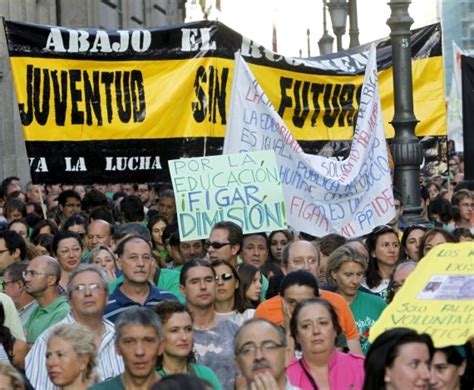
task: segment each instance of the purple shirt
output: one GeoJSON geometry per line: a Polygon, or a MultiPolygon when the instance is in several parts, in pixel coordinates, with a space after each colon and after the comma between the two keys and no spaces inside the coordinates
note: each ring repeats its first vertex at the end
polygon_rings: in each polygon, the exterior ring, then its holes
{"type": "MultiPolygon", "coordinates": [[[[331,356],[328,363],[329,379],[329,384],[331,389],[344,390],[358,390],[362,389],[364,380],[364,357],[350,353],[343,353],[336,350],[331,356]]],[[[299,360],[293,359],[287,367],[286,374],[291,384],[302,389],[314,389],[311,383],[300,364],[299,360]]],[[[301,360],[307,371],[311,373],[310,369],[302,357],[301,360]]],[[[317,385],[319,378],[314,378],[317,385]]]]}

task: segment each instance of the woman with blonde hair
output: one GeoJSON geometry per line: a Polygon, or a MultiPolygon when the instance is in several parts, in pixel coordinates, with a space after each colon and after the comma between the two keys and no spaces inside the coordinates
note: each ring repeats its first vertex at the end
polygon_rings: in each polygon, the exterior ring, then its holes
{"type": "Polygon", "coordinates": [[[25,390],[24,382],[22,377],[18,371],[11,365],[7,363],[0,361],[0,389],[24,390],[25,390]]]}
{"type": "Polygon", "coordinates": [[[329,255],[326,274],[328,285],[333,286],[337,288],[336,292],[340,294],[346,301],[350,308],[354,318],[360,337],[361,346],[364,353],[367,353],[369,347],[368,338],[369,331],[371,327],[379,317],[386,306],[385,302],[381,297],[360,291],[360,289],[368,263],[366,258],[351,246],[346,244],[338,248],[329,255]]]}
{"type": "Polygon", "coordinates": [[[96,375],[95,371],[97,351],[95,340],[95,335],[86,328],[78,323],[72,324],[63,324],[56,327],[52,330],[47,342],[46,365],[47,372],[50,379],[53,384],[64,390],[85,390],[96,381],[96,375]]]}
{"type": "Polygon", "coordinates": [[[88,260],[89,264],[94,264],[103,269],[107,275],[109,281],[115,280],[117,277],[118,270],[116,262],[116,257],[114,253],[108,246],[100,244],[93,248],[90,252],[88,260]]]}

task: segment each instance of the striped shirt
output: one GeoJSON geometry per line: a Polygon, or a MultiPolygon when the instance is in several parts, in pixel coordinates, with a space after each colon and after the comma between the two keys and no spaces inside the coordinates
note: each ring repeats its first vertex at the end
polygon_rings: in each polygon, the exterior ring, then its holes
{"type": "Polygon", "coordinates": [[[105,311],[104,318],[112,322],[115,322],[119,315],[129,307],[134,306],[142,306],[152,308],[162,301],[168,300],[177,301],[178,299],[175,294],[165,291],[154,286],[150,283],[148,283],[149,293],[144,304],[142,305],[126,296],[121,290],[122,283],[116,287],[114,292],[109,296],[109,300],[106,306],[105,311]]]}
{"type": "MultiPolygon", "coordinates": [[[[44,390],[55,390],[59,388],[50,381],[46,370],[46,356],[48,336],[54,327],[63,324],[71,324],[77,322],[70,313],[61,321],[56,324],[51,328],[42,333],[38,338],[29,352],[26,357],[25,367],[26,375],[34,388],[44,390]]],[[[124,366],[122,358],[116,353],[115,346],[115,332],[114,325],[110,322],[104,319],[105,330],[101,342],[97,357],[97,362],[96,371],[101,381],[119,375],[124,372],[124,366]]]]}

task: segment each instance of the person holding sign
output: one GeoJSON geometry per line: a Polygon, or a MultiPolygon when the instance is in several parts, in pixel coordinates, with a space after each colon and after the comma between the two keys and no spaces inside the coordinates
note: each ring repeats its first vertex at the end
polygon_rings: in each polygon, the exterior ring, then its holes
{"type": "Polygon", "coordinates": [[[328,285],[337,287],[336,292],[343,296],[346,301],[350,306],[360,337],[361,346],[364,353],[367,353],[369,347],[368,336],[371,327],[379,317],[387,305],[382,298],[359,290],[367,265],[367,260],[352,247],[347,245],[343,245],[335,250],[329,257],[327,267],[327,279],[328,285]]]}
{"type": "Polygon", "coordinates": [[[362,286],[368,289],[372,292],[380,296],[385,297],[388,291],[388,287],[390,279],[400,258],[400,242],[397,232],[389,226],[385,225],[381,225],[373,229],[366,239],[366,243],[369,253],[369,261],[365,279],[362,286]]]}

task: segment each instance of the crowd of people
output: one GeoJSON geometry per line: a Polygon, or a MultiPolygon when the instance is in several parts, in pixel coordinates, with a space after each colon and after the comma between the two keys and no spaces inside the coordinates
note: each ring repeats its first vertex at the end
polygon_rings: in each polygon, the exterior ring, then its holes
{"type": "Polygon", "coordinates": [[[174,194],[169,183],[105,185],[25,185],[16,177],[4,178],[0,190],[0,389],[189,389],[362,389],[367,390],[394,389],[473,390],[473,342],[436,349],[429,335],[405,328],[392,328],[369,343],[369,331],[424,256],[435,246],[445,242],[456,243],[473,239],[473,194],[467,189],[450,186],[462,173],[462,160],[449,161],[455,170],[449,184],[439,177],[419,182],[425,224],[406,226],[402,223],[403,199],[395,192],[396,217],[386,225],[374,227],[368,236],[349,239],[335,233],[318,238],[293,229],[243,235],[242,228],[230,221],[216,222],[206,240],[180,241],[174,194]]]}

